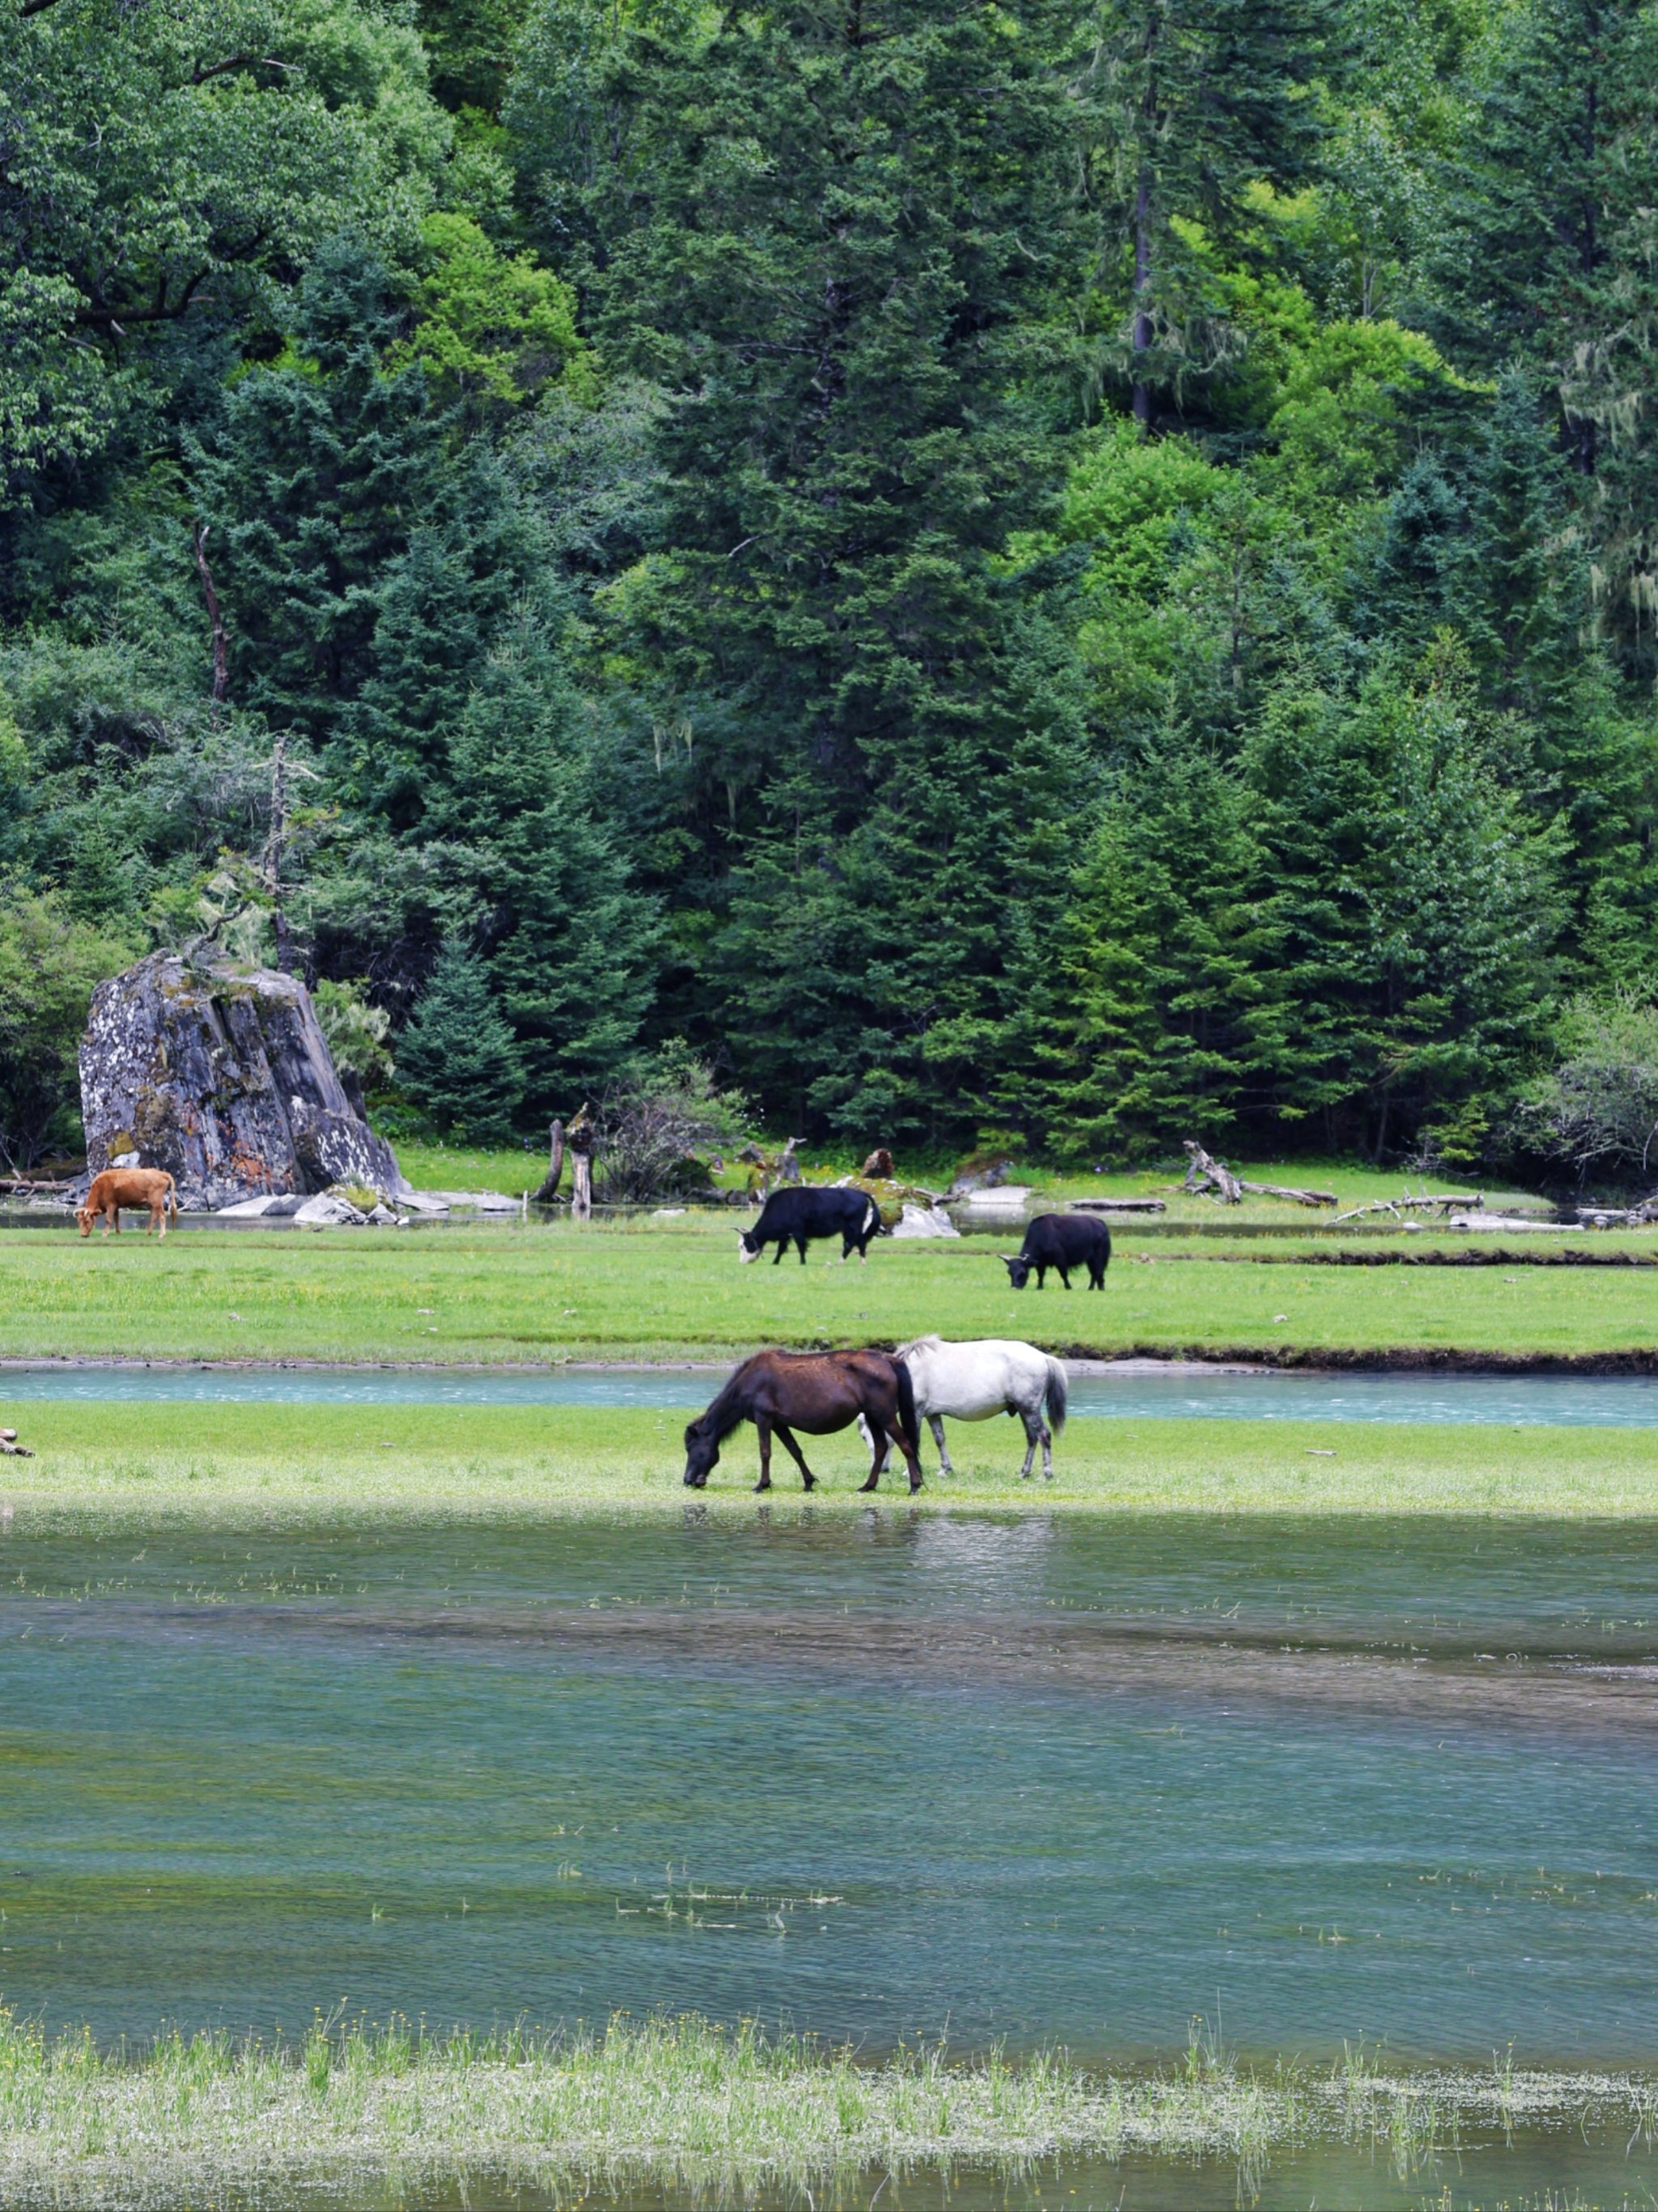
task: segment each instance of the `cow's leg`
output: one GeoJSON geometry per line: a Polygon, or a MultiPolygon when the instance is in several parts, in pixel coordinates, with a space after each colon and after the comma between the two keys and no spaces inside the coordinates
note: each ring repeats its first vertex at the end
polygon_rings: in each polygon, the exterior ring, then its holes
{"type": "Polygon", "coordinates": [[[931,1413],[926,1418],[939,1453],[941,1471],[946,1474],[953,1474],[954,1470],[949,1455],[942,1417],[936,1413],[931,1413]]]}
{"type": "Polygon", "coordinates": [[[814,1486],[815,1480],[789,1428],[780,1421],[775,1425],[775,1433],[795,1462],[802,1474],[804,1487],[809,1492],[814,1486]]]}
{"type": "Polygon", "coordinates": [[[1044,1290],[1047,1267],[1048,1263],[1040,1261],[1036,1265],[1036,1279],[1039,1291],[1044,1290]]]}
{"type": "Polygon", "coordinates": [[[760,1478],[755,1487],[756,1492],[763,1492],[770,1490],[771,1425],[765,1418],[756,1418],[756,1425],[757,1433],[760,1463],[760,1478]]]}
{"type": "MultiPolygon", "coordinates": [[[[802,1235],[796,1238],[799,1261],[803,1267],[807,1265],[807,1237],[802,1235]]],[[[781,1255],[780,1248],[780,1259],[781,1255]]]]}
{"type": "Polygon", "coordinates": [[[1055,1266],[1063,1286],[1067,1292],[1071,1287],[1068,1268],[1064,1263],[1056,1262],[1055,1266]]]}
{"type": "Polygon", "coordinates": [[[785,1237],[779,1240],[777,1249],[772,1264],[775,1267],[780,1264],[786,1250],[789,1239],[785,1237]]]}

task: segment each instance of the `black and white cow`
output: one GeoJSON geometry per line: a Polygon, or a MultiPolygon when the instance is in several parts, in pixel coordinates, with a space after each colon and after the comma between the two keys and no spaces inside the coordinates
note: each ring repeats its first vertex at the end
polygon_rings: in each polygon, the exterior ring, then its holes
{"type": "Polygon", "coordinates": [[[867,1241],[881,1229],[879,1211],[868,1194],[856,1188],[795,1185],[775,1191],[768,1199],[752,1229],[738,1231],[738,1262],[745,1263],[759,1257],[767,1244],[774,1242],[778,1248],[773,1264],[779,1264],[790,1242],[797,1246],[803,1266],[805,1262],[808,1241],[839,1235],[843,1239],[842,1264],[855,1248],[865,1265],[867,1241]]]}

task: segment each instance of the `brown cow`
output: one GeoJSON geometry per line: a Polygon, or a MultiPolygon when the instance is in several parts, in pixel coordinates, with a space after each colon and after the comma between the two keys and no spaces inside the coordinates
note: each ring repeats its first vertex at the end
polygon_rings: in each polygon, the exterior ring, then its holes
{"type": "Polygon", "coordinates": [[[176,1224],[179,1211],[174,1179],[169,1171],[153,1169],[107,1170],[94,1178],[82,1206],[76,1210],[76,1218],[82,1238],[89,1236],[95,1219],[104,1217],[104,1236],[119,1232],[119,1212],[122,1207],[148,1209],[149,1215],[146,1235],[159,1227],[161,1238],[166,1237],[168,1208],[176,1224]]]}

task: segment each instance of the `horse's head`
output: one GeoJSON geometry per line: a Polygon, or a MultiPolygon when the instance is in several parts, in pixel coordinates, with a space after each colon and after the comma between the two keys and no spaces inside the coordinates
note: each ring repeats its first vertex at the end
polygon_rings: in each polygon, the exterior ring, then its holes
{"type": "Polygon", "coordinates": [[[689,1423],[683,1433],[687,1456],[683,1481],[685,1486],[705,1487],[708,1474],[720,1459],[719,1443],[711,1424],[705,1416],[689,1423]]]}
{"type": "Polygon", "coordinates": [[[752,1232],[740,1229],[737,1231],[738,1238],[738,1264],[746,1264],[757,1257],[762,1248],[757,1239],[752,1232]]]}
{"type": "Polygon", "coordinates": [[[1010,1273],[1011,1287],[1017,1291],[1026,1286],[1031,1262],[1022,1254],[1017,1255],[999,1255],[1010,1273]]]}

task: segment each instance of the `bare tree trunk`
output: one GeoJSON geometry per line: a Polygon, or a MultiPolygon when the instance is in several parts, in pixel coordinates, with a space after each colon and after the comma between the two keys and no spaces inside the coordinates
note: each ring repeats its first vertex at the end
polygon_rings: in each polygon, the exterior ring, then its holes
{"type": "Polygon", "coordinates": [[[220,605],[204,551],[209,526],[197,520],[193,533],[195,560],[203,586],[211,628],[213,677],[210,696],[216,708],[226,699],[228,689],[228,641],[220,605]]]}
{"type": "MultiPolygon", "coordinates": [[[[1144,301],[1151,282],[1150,178],[1143,167],[1138,182],[1135,214],[1134,309],[1133,325],[1132,348],[1138,373],[1141,359],[1151,349],[1152,335],[1151,320],[1144,301]]],[[[1150,427],[1151,407],[1150,386],[1137,372],[1133,386],[1133,414],[1143,429],[1150,427]]]]}
{"type": "Polygon", "coordinates": [[[586,1103],[571,1121],[565,1133],[565,1140],[571,1158],[572,1174],[572,1218],[585,1220],[591,1216],[592,1157],[595,1133],[586,1103]]]}
{"type": "Polygon", "coordinates": [[[531,1195],[537,1204],[551,1204],[556,1197],[562,1174],[565,1149],[565,1126],[562,1120],[554,1118],[550,1126],[550,1157],[548,1171],[541,1185],[531,1195]]]}
{"type": "Polygon", "coordinates": [[[282,871],[288,832],[287,775],[286,750],[288,732],[277,732],[272,758],[272,777],[270,834],[266,851],[266,875],[272,901],[277,969],[283,973],[293,973],[293,954],[283,901],[282,871]]]}

